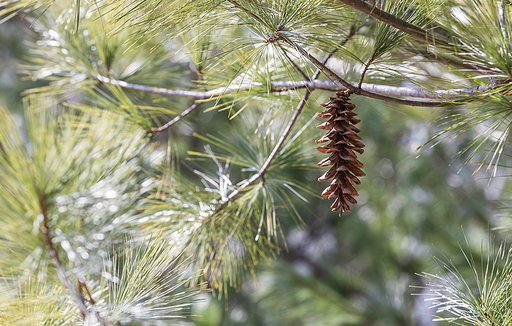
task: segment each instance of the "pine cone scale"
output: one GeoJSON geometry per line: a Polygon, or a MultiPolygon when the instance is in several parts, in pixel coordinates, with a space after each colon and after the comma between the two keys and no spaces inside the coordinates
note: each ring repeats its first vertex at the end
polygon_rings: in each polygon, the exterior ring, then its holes
{"type": "Polygon", "coordinates": [[[354,126],[362,121],[353,117],[358,114],[351,111],[355,108],[355,104],[348,103],[350,93],[346,92],[336,92],[337,97],[331,97],[329,102],[321,105],[325,110],[317,115],[320,118],[329,120],[317,126],[317,128],[327,131],[325,135],[315,142],[318,144],[330,142],[328,144],[317,147],[317,150],[324,154],[331,154],[327,157],[320,161],[317,165],[324,167],[332,165],[330,169],[317,179],[320,181],[326,181],[332,178],[333,179],[327,187],[322,191],[322,196],[335,199],[330,208],[334,211],[340,210],[340,217],[343,212],[351,212],[348,203],[356,205],[357,201],[354,197],[359,195],[353,185],[362,183],[358,179],[366,174],[361,170],[364,166],[358,159],[356,152],[360,154],[364,152],[363,148],[365,145],[361,142],[362,138],[356,134],[361,130],[354,126]]]}

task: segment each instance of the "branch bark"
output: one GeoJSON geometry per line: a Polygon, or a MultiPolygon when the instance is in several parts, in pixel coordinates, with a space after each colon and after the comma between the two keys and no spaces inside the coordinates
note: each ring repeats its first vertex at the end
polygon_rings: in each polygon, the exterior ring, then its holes
{"type": "MultiPolygon", "coordinates": [[[[72,299],[78,307],[81,316],[84,321],[91,312],[87,308],[85,304],[85,299],[81,293],[81,287],[85,287],[87,293],[91,304],[95,304],[91,294],[84,280],[77,279],[79,294],[75,289],[71,281],[63,268],[56,248],[53,242],[53,237],[50,231],[46,200],[44,193],[40,193],[39,197],[40,209],[43,219],[40,227],[43,234],[43,237],[51,258],[52,263],[57,271],[57,274],[61,282],[69,292],[72,299]]],[[[121,326],[120,322],[112,322],[106,317],[99,316],[99,312],[94,312],[95,316],[105,324],[112,326],[121,326]]]]}
{"type": "MultiPolygon", "coordinates": [[[[420,89],[413,88],[363,83],[361,86],[361,90],[384,95],[386,95],[443,100],[441,99],[461,99],[461,97],[471,95],[478,95],[487,90],[483,87],[461,89],[424,91],[420,89]]],[[[168,96],[174,96],[201,99],[212,99],[225,93],[238,92],[259,86],[260,85],[238,85],[219,88],[204,92],[199,91],[175,90],[136,84],[116,80],[112,80],[102,76],[97,76],[97,79],[103,83],[107,83],[124,88],[136,90],[168,96]]],[[[272,82],[272,92],[276,93],[299,89],[307,88],[312,91],[316,89],[334,91],[347,89],[347,87],[337,81],[325,80],[316,80],[312,81],[278,81],[272,82]]],[[[446,105],[451,105],[455,103],[451,101],[447,103],[431,102],[415,102],[420,106],[432,107],[446,105]]],[[[358,85],[351,85],[355,90],[358,85]]]]}

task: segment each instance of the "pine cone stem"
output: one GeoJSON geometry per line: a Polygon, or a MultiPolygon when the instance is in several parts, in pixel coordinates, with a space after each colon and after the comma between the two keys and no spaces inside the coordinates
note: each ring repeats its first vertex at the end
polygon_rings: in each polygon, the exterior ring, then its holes
{"type": "Polygon", "coordinates": [[[325,135],[316,143],[329,143],[316,148],[322,153],[331,155],[321,161],[316,165],[321,166],[332,166],[328,171],[318,178],[319,181],[325,181],[332,178],[330,185],[322,192],[322,196],[335,199],[331,207],[332,211],[340,210],[340,216],[345,212],[351,212],[347,203],[358,204],[354,197],[359,195],[357,191],[352,185],[361,183],[358,177],[366,176],[361,169],[365,166],[358,160],[356,152],[360,154],[364,152],[363,147],[362,138],[357,135],[360,131],[355,125],[361,121],[354,117],[358,114],[351,111],[355,108],[355,105],[348,102],[350,91],[336,92],[337,97],[331,97],[329,102],[322,105],[326,110],[318,114],[319,118],[327,119],[329,120],[316,127],[327,131],[325,135]]]}

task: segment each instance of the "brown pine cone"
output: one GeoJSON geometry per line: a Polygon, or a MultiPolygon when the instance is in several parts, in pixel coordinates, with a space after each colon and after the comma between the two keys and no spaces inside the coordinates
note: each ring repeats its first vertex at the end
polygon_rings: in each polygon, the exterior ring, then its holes
{"type": "Polygon", "coordinates": [[[366,175],[361,169],[364,165],[357,158],[356,152],[362,154],[364,150],[362,149],[365,145],[359,141],[363,139],[356,134],[361,131],[354,126],[361,121],[354,117],[358,114],[351,111],[355,108],[355,104],[348,103],[350,93],[347,91],[336,93],[337,97],[331,97],[329,102],[321,105],[327,109],[318,114],[318,118],[329,119],[329,120],[316,127],[328,131],[317,143],[325,143],[330,141],[329,144],[317,147],[319,151],[330,156],[319,162],[318,166],[333,166],[317,180],[324,181],[333,178],[329,186],[322,192],[322,196],[326,196],[330,199],[335,198],[334,202],[331,206],[331,210],[336,211],[341,208],[340,217],[343,212],[351,212],[347,202],[358,204],[354,197],[359,195],[353,185],[361,183],[358,178],[366,175]]]}

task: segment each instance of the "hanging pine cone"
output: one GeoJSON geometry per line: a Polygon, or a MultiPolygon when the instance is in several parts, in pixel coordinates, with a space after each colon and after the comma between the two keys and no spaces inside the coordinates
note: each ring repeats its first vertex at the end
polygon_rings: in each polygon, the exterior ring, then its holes
{"type": "Polygon", "coordinates": [[[330,141],[329,144],[317,147],[319,151],[330,156],[319,162],[317,166],[333,166],[317,180],[324,181],[333,178],[329,186],[322,192],[322,196],[326,196],[330,199],[335,198],[334,203],[330,206],[333,212],[341,208],[340,217],[343,212],[351,212],[347,202],[354,204],[358,202],[353,198],[359,195],[353,185],[361,183],[358,178],[366,175],[361,169],[364,165],[357,158],[356,151],[362,155],[364,144],[359,141],[363,139],[356,134],[361,131],[354,126],[361,121],[354,117],[358,114],[351,111],[355,108],[354,104],[348,103],[350,92],[346,91],[336,93],[337,97],[331,97],[329,102],[321,105],[327,109],[318,114],[318,118],[329,119],[329,120],[316,127],[328,131],[317,143],[325,143],[330,141]]]}

